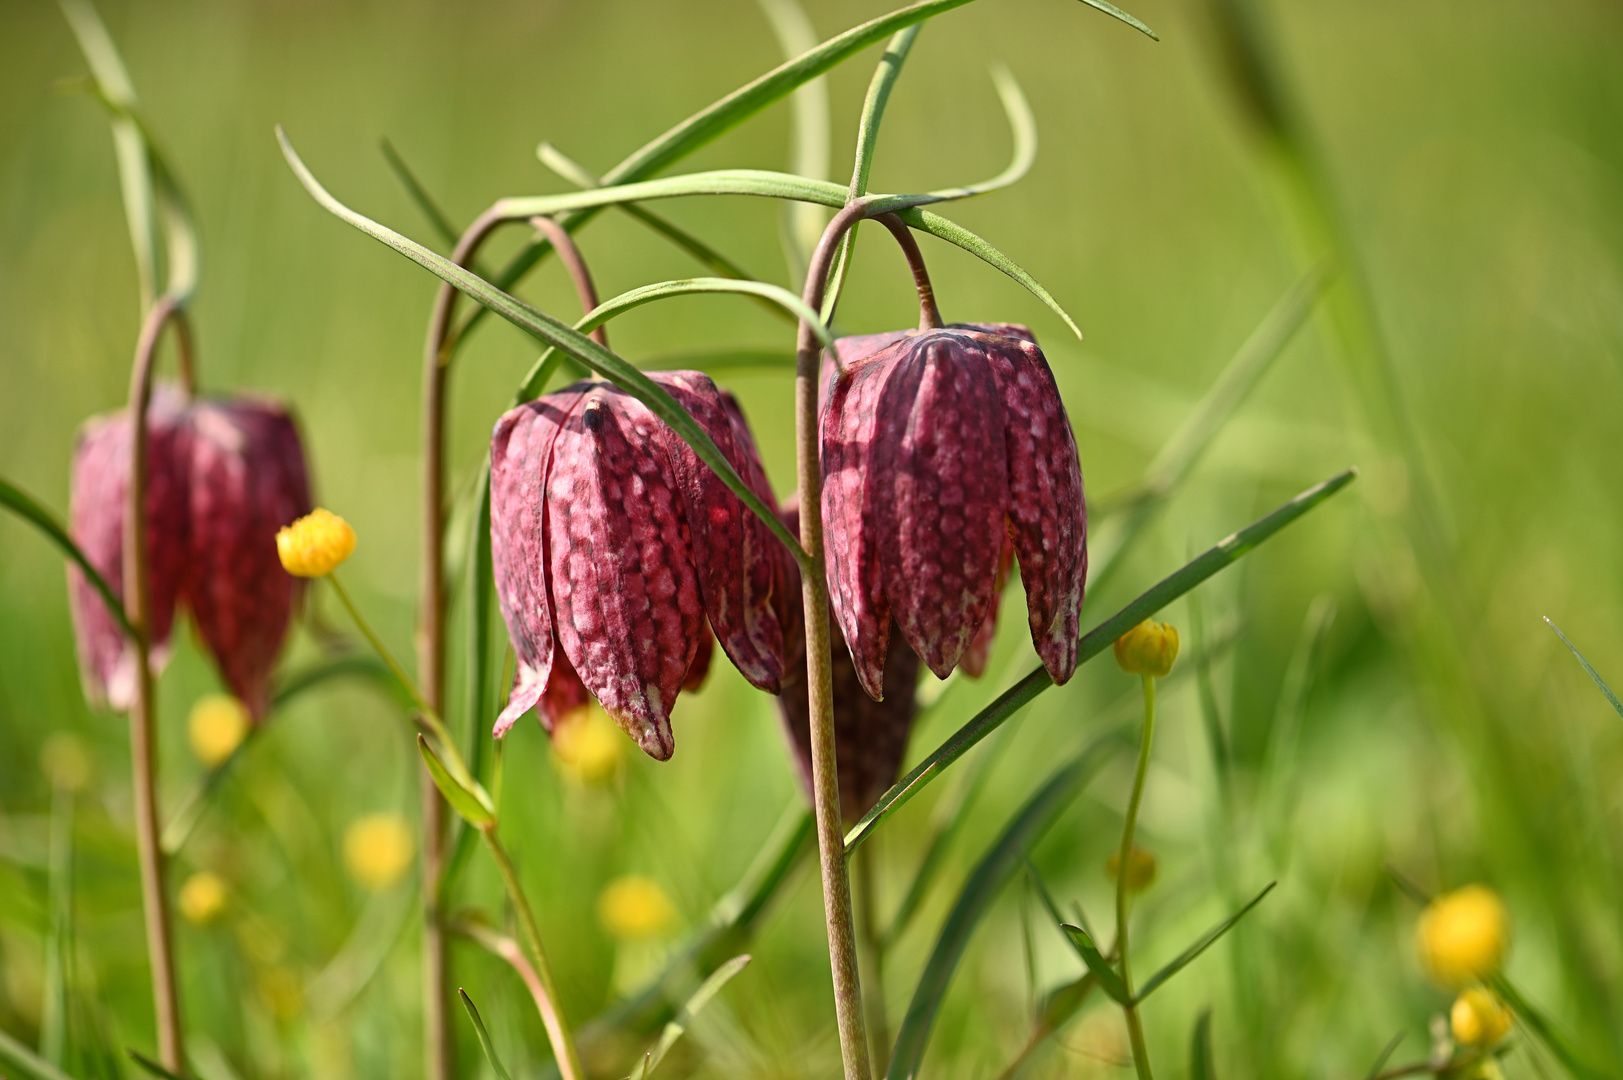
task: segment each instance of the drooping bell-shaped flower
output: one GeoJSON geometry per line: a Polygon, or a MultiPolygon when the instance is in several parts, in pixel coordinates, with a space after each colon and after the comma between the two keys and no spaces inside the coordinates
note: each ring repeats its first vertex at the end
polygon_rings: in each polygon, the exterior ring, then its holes
{"type": "Polygon", "coordinates": [[[950,673],[995,615],[1000,564],[1006,540],[1018,558],[1035,650],[1056,682],[1064,683],[1075,670],[1079,615],[1086,575],[1086,508],[1075,442],[1051,372],[1028,329],[1006,324],[971,324],[842,340],[837,347],[843,369],[825,377],[820,432],[824,490],[822,505],[832,602],[862,684],[876,698],[881,695],[892,618],[914,651],[941,678],[950,673]]]}
{"type": "MultiPolygon", "coordinates": [[[[779,618],[788,557],[777,541],[680,438],[640,402],[607,382],[587,380],[509,411],[495,426],[491,455],[492,557],[498,596],[519,663],[511,696],[495,727],[498,738],[539,701],[544,725],[581,700],[570,673],[653,758],[664,760],[674,751],[669,709],[695,670],[709,628],[741,672],[756,686],[776,692],[783,669],[783,636],[779,618]]],[[[702,372],[651,374],[710,435],[729,462],[764,500],[772,497],[740,413],[702,372]]]]}
{"type": "MultiPolygon", "coordinates": [[[[183,449],[185,399],[176,388],[161,383],[154,388],[147,416],[145,523],[149,607],[145,617],[152,669],[160,671],[166,659],[175,606],[182,589],[187,551],[186,467],[183,449]]],[[[73,457],[70,487],[70,535],[119,598],[124,596],[123,552],[132,432],[127,409],[91,419],[80,432],[73,457]]],[[[135,701],[137,675],[135,651],[101,598],[76,567],[68,564],[69,595],[84,691],[90,702],[126,711],[135,701]]]]}
{"type": "Polygon", "coordinates": [[[185,441],[188,471],[189,552],[183,589],[199,634],[217,664],[225,682],[257,720],[268,709],[270,675],[290,624],[298,582],[283,570],[278,557],[277,531],[312,510],[304,456],[297,429],[288,412],[277,403],[258,398],[198,401],[188,410],[185,441]]]}
{"type": "MultiPolygon", "coordinates": [[[[837,622],[831,617],[830,654],[836,765],[842,819],[849,823],[859,819],[897,779],[906,751],[912,723],[917,710],[916,690],[920,661],[901,635],[893,632],[889,639],[883,672],[884,700],[876,701],[864,690],[837,622]]],[[[812,786],[810,716],[804,652],[803,610],[798,575],[790,563],[793,630],[785,633],[790,645],[777,706],[803,785],[809,796],[812,786]]],[[[782,512],[786,523],[798,535],[798,512],[793,503],[782,512]]]]}

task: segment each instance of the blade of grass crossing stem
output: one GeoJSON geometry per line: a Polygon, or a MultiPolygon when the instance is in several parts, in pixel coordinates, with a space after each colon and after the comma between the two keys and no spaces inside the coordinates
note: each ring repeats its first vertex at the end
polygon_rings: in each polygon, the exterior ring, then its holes
{"type": "Polygon", "coordinates": [[[750,962],[752,956],[745,954],[735,957],[723,964],[707,978],[681,1008],[676,1017],[666,1024],[656,1045],[645,1057],[641,1076],[643,1080],[660,1064],[676,1041],[683,1035],[694,1019],[721,989],[750,962]]]}
{"type": "Polygon", "coordinates": [[[1376,1080],[1385,1066],[1404,1039],[1406,1033],[1399,1031],[1386,1044],[1366,1074],[1365,1080],[1376,1080]]]}
{"type": "Polygon", "coordinates": [[[380,140],[380,149],[393,174],[444,244],[453,248],[460,240],[460,231],[455,227],[436,201],[419,180],[389,139],[385,137],[380,140]]]}
{"type": "Polygon", "coordinates": [[[0,504],[34,526],[72,561],[99,595],[127,638],[134,638],[134,632],[121,601],[104,578],[51,512],[25,492],[5,480],[0,478],[0,504]]]}
{"type": "Polygon", "coordinates": [[[310,194],[335,216],[409,258],[550,346],[603,374],[645,404],[678,435],[802,563],[806,557],[804,550],[771,508],[745,484],[708,435],[668,393],[622,357],[565,324],[506,293],[466,269],[343,205],[326,191],[304,165],[279,127],[277,133],[287,160],[310,194]]]}
{"type": "Polygon", "coordinates": [[[957,967],[980,920],[1006,884],[1021,869],[1030,848],[1054,824],[1119,743],[1111,736],[1094,741],[1086,750],[1056,771],[1014,816],[971,873],[946,920],[912,998],[896,1039],[887,1080],[917,1077],[932,1028],[957,967]]]}
{"type": "MultiPolygon", "coordinates": [[[[910,50],[923,26],[916,24],[897,32],[890,40],[871,79],[860,118],[852,178],[847,193],[848,202],[866,195],[880,126],[889,98],[910,50]]],[[[859,230],[854,228],[847,232],[837,253],[826,290],[822,313],[824,321],[830,321],[837,305],[859,230]]]]}
{"type": "MultiPolygon", "coordinates": [[[[760,297],[793,314],[796,320],[805,319],[824,345],[833,345],[833,335],[814,311],[803,303],[800,297],[779,286],[763,282],[713,277],[665,281],[630,290],[600,304],[574,325],[576,331],[586,334],[616,317],[643,305],[672,297],[703,294],[740,294],[760,297]]],[[[550,348],[543,352],[528,374],[518,393],[518,400],[527,401],[539,395],[547,363],[557,350],[550,348]]]]}
{"type": "Polygon", "coordinates": [[[1502,975],[1496,975],[1490,981],[1492,987],[1512,1009],[1521,1021],[1578,1080],[1604,1080],[1606,1074],[1594,1068],[1578,1056],[1566,1039],[1553,1025],[1520,991],[1509,979],[1502,975]]]}
{"type": "MultiPolygon", "coordinates": [[[[619,163],[603,177],[605,184],[618,185],[652,176],[838,64],[893,33],[968,3],[972,0],[927,0],[885,14],[830,38],[815,49],[781,65],[678,123],[619,163]]],[[[516,255],[495,281],[504,289],[518,280],[551,248],[545,242],[534,242],[516,255]]],[[[1101,0],[1081,0],[1155,38],[1155,33],[1133,16],[1101,0]]],[[[559,221],[567,228],[576,228],[591,216],[590,210],[559,221]]],[[[463,334],[482,313],[477,311],[462,328],[463,334]]]]}
{"type": "MultiPolygon", "coordinates": [[[[568,212],[635,201],[692,196],[739,195],[800,200],[832,207],[845,206],[846,190],[831,183],[768,170],[738,169],[697,173],[558,195],[500,199],[491,210],[507,221],[543,215],[564,219],[568,212]]],[[[1069,314],[1035,278],[988,242],[963,227],[920,207],[955,200],[992,190],[989,182],[923,193],[870,195],[870,216],[895,211],[908,226],[959,246],[1015,280],[1057,314],[1080,340],[1081,332],[1069,314]]],[[[499,289],[509,285],[504,275],[493,283],[499,289]]]]}
{"type": "MultiPolygon", "coordinates": [[[[1105,651],[1125,632],[1236,561],[1351,483],[1358,473],[1351,468],[1303,492],[1274,511],[1224,539],[1145,592],[1080,638],[1078,649],[1079,666],[1105,651]]],[[[928,757],[888,790],[865,816],[847,833],[845,842],[848,855],[883,822],[983,738],[990,734],[1053,683],[1041,666],[1019,681],[964,725],[928,757]]]]}
{"type": "Polygon", "coordinates": [[[1202,1011],[1198,1016],[1191,1034],[1189,1080],[1216,1080],[1215,1064],[1213,1058],[1211,1034],[1211,1011],[1209,1008],[1202,1011]]]}
{"type": "Polygon", "coordinates": [[[1623,704],[1605,681],[1579,650],[1549,618],[1545,616],[1544,620],[1571,652],[1616,712],[1623,718],[1623,704]]]}
{"type": "MultiPolygon", "coordinates": [[[[830,107],[826,74],[807,81],[791,93],[791,137],[790,172],[817,179],[827,179],[830,162],[830,107]]],[[[806,269],[829,216],[819,207],[792,202],[784,207],[781,220],[782,238],[792,287],[803,288],[806,269]]],[[[806,11],[797,0],[758,0],[789,63],[820,44],[806,11]]]]}
{"type": "Polygon", "coordinates": [[[1062,922],[1061,927],[1091,973],[1108,996],[1119,1004],[1126,1005],[1131,1003],[1132,999],[1123,980],[1104,957],[1090,934],[1078,926],[1062,922]]]}
{"type": "Polygon", "coordinates": [[[511,1080],[511,1076],[501,1061],[483,1021],[471,998],[464,989],[458,988],[458,994],[461,1002],[475,1029],[480,1046],[486,1058],[499,1080],[511,1080]]]}
{"type": "Polygon", "coordinates": [[[1204,935],[1177,957],[1155,973],[1141,986],[1134,1003],[1141,1003],[1152,993],[1198,957],[1225,934],[1264,899],[1276,886],[1278,882],[1271,882],[1241,909],[1212,927],[1204,935]]]}
{"type": "Polygon", "coordinates": [[[171,1071],[145,1055],[136,1050],[127,1048],[127,1053],[129,1057],[140,1069],[159,1080],[191,1080],[189,1076],[171,1071]]]}

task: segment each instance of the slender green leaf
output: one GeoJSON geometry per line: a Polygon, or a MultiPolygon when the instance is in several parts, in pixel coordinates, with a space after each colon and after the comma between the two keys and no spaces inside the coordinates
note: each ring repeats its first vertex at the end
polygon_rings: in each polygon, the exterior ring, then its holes
{"type": "Polygon", "coordinates": [[[1080,1],[1133,27],[1156,41],[1160,40],[1157,34],[1149,27],[1135,17],[1105,0],[1082,0],[1080,1]]]}
{"type": "Polygon", "coordinates": [[[1211,1036],[1211,1011],[1209,1007],[1199,1014],[1191,1035],[1189,1080],[1216,1080],[1216,1075],[1211,1036]]]}
{"type": "Polygon", "coordinates": [[[1199,939],[1172,961],[1159,970],[1139,988],[1135,1001],[1142,1002],[1152,993],[1200,955],[1227,932],[1258,904],[1278,883],[1272,881],[1241,909],[1212,927],[1199,939]]]}
{"type": "MultiPolygon", "coordinates": [[[[796,88],[791,95],[791,152],[788,172],[826,180],[830,163],[830,108],[826,76],[819,76],[796,88]]],[[[783,208],[780,228],[792,286],[803,289],[806,269],[829,216],[820,207],[792,202],[783,208]]],[[[789,63],[820,44],[808,15],[798,0],[758,0],[789,63]]]]}
{"type": "Polygon", "coordinates": [[[1120,743],[1110,736],[1096,740],[1087,749],[1057,770],[1017,812],[971,873],[946,920],[916,988],[895,1043],[887,1080],[902,1080],[918,1074],[933,1024],[957,967],[980,920],[1008,881],[1019,871],[1031,846],[1047,832],[1120,743]]]}
{"type": "Polygon", "coordinates": [[[444,244],[453,249],[459,241],[461,233],[422,184],[388,138],[380,140],[380,148],[392,172],[444,244]]]}
{"type": "MultiPolygon", "coordinates": [[[[665,281],[630,290],[600,304],[575,324],[576,331],[586,334],[621,314],[655,301],[684,295],[728,293],[761,297],[794,314],[796,320],[805,319],[823,344],[832,346],[833,336],[814,310],[804,304],[800,297],[779,286],[764,282],[715,277],[665,281]]],[[[546,380],[543,374],[550,376],[549,362],[557,349],[547,348],[528,374],[517,395],[518,400],[527,401],[539,396],[546,380]]]]}
{"type": "MultiPolygon", "coordinates": [[[[1347,486],[1358,474],[1351,468],[1303,492],[1269,514],[1223,540],[1145,592],[1081,638],[1078,648],[1079,666],[1101,653],[1126,631],[1230,565],[1347,486]]],[[[1030,701],[1054,684],[1041,666],[1031,672],[965,724],[939,748],[888,790],[865,816],[844,837],[848,855],[882,823],[973,746],[994,731],[1030,701]]]]}
{"type": "Polygon", "coordinates": [[[48,837],[48,930],[44,944],[45,972],[39,1027],[40,1054],[53,1065],[62,1066],[67,1040],[69,992],[73,962],[75,870],[74,833],[76,813],[76,796],[73,790],[53,778],[51,810],[48,837]]]}
{"type": "Polygon", "coordinates": [[[1490,981],[1492,988],[1512,1009],[1518,1018],[1555,1056],[1572,1075],[1582,1080],[1604,1080],[1607,1074],[1591,1066],[1575,1052],[1565,1036],[1560,1033],[1543,1013],[1533,1005],[1507,977],[1501,974],[1493,977],[1490,981]]]}
{"type": "Polygon", "coordinates": [[[641,365],[651,370],[694,369],[708,371],[746,368],[793,369],[797,362],[796,356],[790,352],[762,348],[758,349],[712,349],[689,350],[675,353],[661,354],[647,358],[641,365]]]}
{"type": "MultiPolygon", "coordinates": [[[[1063,931],[1067,922],[1054,899],[1052,892],[1036,867],[1028,858],[1026,865],[1027,873],[1042,904],[1057,928],[1063,931]]],[[[1074,904],[1078,919],[1078,923],[1091,940],[1094,936],[1094,931],[1083,913],[1080,902],[1074,904]]],[[[1081,953],[1075,941],[1066,933],[1066,939],[1081,958],[1081,953]]]]}
{"type": "Polygon", "coordinates": [[[609,378],[646,405],[682,439],[803,564],[806,553],[770,507],[743,482],[710,437],[666,391],[623,358],[560,321],[507,294],[470,271],[346,207],[327,192],[303,164],[279,127],[276,131],[287,160],[308,191],[329,212],[409,258],[542,341],[609,378]]]}
{"type": "Polygon", "coordinates": [[[454,778],[438,754],[430,745],[425,736],[418,734],[418,745],[420,754],[434,782],[448,802],[464,820],[476,827],[488,826],[495,821],[495,811],[488,795],[477,782],[464,783],[454,778]]]}
{"type": "Polygon", "coordinates": [[[132,639],[136,636],[120,599],[51,512],[29,495],[5,480],[0,478],[0,504],[37,528],[71,560],[76,564],[89,583],[97,592],[125,635],[132,639]]]}
{"type": "Polygon", "coordinates": [[[1545,616],[1544,620],[1571,652],[1616,712],[1623,717],[1623,704],[1605,681],[1579,650],[1549,618],[1545,616]]]}
{"type": "Polygon", "coordinates": [[[1365,1080],[1376,1080],[1384,1067],[1405,1037],[1405,1032],[1399,1031],[1386,1044],[1366,1074],[1365,1080]]]}
{"type": "Polygon", "coordinates": [[[133,1049],[127,1049],[128,1056],[138,1067],[158,1080],[192,1080],[187,1075],[171,1071],[156,1061],[133,1049]]]}
{"type": "Polygon", "coordinates": [[[1062,922],[1061,927],[1105,993],[1118,1003],[1124,1005],[1131,1004],[1132,999],[1122,979],[1102,954],[1091,936],[1081,927],[1062,922]]]}
{"type": "Polygon", "coordinates": [[[751,955],[745,954],[735,957],[723,964],[709,976],[689,998],[671,1021],[666,1024],[656,1045],[644,1059],[641,1080],[645,1080],[660,1063],[698,1014],[721,989],[751,961],[751,955]]]}
{"type": "Polygon", "coordinates": [[[482,1050],[486,1058],[499,1080],[511,1080],[510,1074],[501,1061],[488,1032],[477,1009],[466,991],[459,987],[458,994],[466,1012],[473,1024],[482,1050]]]}

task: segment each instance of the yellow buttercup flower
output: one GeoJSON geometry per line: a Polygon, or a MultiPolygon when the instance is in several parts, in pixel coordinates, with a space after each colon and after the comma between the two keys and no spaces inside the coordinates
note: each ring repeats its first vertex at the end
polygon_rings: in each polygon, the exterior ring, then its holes
{"type": "MultiPolygon", "coordinates": [[[[1135,845],[1130,851],[1128,861],[1127,888],[1132,892],[1140,892],[1149,887],[1154,881],[1157,871],[1157,863],[1153,855],[1135,845]]],[[[1120,872],[1120,852],[1117,850],[1110,853],[1106,865],[1107,873],[1112,881],[1117,880],[1120,872]]]]}
{"type": "Polygon", "coordinates": [[[1169,673],[1179,652],[1179,634],[1173,626],[1146,619],[1116,640],[1113,648],[1118,665],[1129,674],[1163,677],[1169,673]]]}
{"type": "Polygon", "coordinates": [[[320,577],[329,574],[353,552],[356,541],[355,533],[347,522],[323,508],[317,508],[310,514],[279,530],[276,537],[279,559],[288,573],[300,577],[320,577]]]}
{"type": "Polygon", "coordinates": [[[397,883],[411,866],[415,855],[415,844],[411,829],[403,818],[394,813],[378,813],[364,816],[351,823],[345,833],[343,847],[344,863],[350,875],[358,884],[373,891],[381,891],[397,883]]]}
{"type": "Polygon", "coordinates": [[[221,694],[210,694],[197,699],[190,712],[188,722],[189,743],[194,754],[202,764],[211,768],[219,765],[229,758],[246,737],[250,727],[249,713],[242,702],[233,696],[221,694]]]}
{"type": "Polygon", "coordinates": [[[204,925],[214,920],[226,909],[228,898],[228,888],[223,880],[211,872],[201,871],[190,876],[182,886],[178,895],[178,907],[184,918],[195,925],[204,925]]]}
{"type": "Polygon", "coordinates": [[[1472,884],[1435,898],[1422,913],[1417,928],[1417,949],[1422,963],[1431,977],[1445,987],[1459,987],[1497,972],[1508,946],[1510,937],[1509,915],[1500,897],[1486,886],[1472,884]]]}
{"type": "Polygon", "coordinates": [[[675,907],[659,884],[646,876],[628,875],[610,881],[597,900],[597,912],[600,923],[614,937],[630,940],[660,936],[672,928],[677,918],[675,907]]]}
{"type": "Polygon", "coordinates": [[[599,784],[611,781],[618,772],[626,750],[631,744],[607,713],[595,701],[570,712],[555,723],[551,738],[554,750],[565,767],[580,779],[588,783],[599,784]]]}
{"type": "Polygon", "coordinates": [[[1512,1014],[1500,999],[1490,991],[1480,988],[1471,988],[1461,994],[1453,1004],[1450,1017],[1450,1025],[1453,1036],[1461,1045],[1491,1047],[1505,1037],[1511,1026],[1512,1014]]]}

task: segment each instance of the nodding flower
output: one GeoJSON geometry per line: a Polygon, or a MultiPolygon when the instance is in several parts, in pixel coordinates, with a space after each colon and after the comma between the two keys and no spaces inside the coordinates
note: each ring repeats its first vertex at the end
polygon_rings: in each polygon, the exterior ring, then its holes
{"type": "Polygon", "coordinates": [[[882,694],[892,619],[911,649],[943,679],[962,661],[972,674],[983,665],[1010,552],[1019,563],[1035,650],[1057,684],[1068,681],[1077,663],[1078,622],[1086,575],[1086,509],[1076,444],[1051,371],[1028,329],[1009,324],[967,324],[843,339],[835,344],[841,368],[824,367],[820,426],[824,523],[832,604],[862,686],[876,699],[882,694]]]}
{"type": "Polygon", "coordinates": [[[1118,664],[1125,673],[1159,678],[1168,675],[1179,653],[1179,635],[1174,626],[1146,619],[1118,638],[1112,647],[1118,664]]]}
{"type": "Polygon", "coordinates": [[[321,577],[331,573],[352,554],[356,544],[356,536],[351,526],[342,518],[323,508],[317,508],[276,533],[277,552],[282,566],[290,576],[306,578],[321,577]]]}
{"type": "MultiPolygon", "coordinates": [[[[512,693],[494,728],[498,738],[534,705],[547,729],[591,694],[648,755],[663,761],[675,751],[669,712],[682,688],[696,686],[708,665],[710,632],[752,685],[777,693],[783,671],[783,606],[790,563],[788,554],[775,537],[673,431],[641,402],[607,382],[589,379],[511,410],[494,427],[491,455],[491,537],[498,599],[518,661],[512,693]]],[[[698,421],[750,489],[770,504],[772,497],[751,436],[736,403],[701,372],[650,373],[698,421]]]]}
{"type": "Polygon", "coordinates": [[[1473,884],[1436,897],[1424,910],[1417,925],[1417,950],[1423,965],[1432,978],[1444,987],[1458,987],[1490,976],[1499,969],[1510,942],[1510,924],[1508,912],[1498,894],[1486,886],[1473,884]]]}

